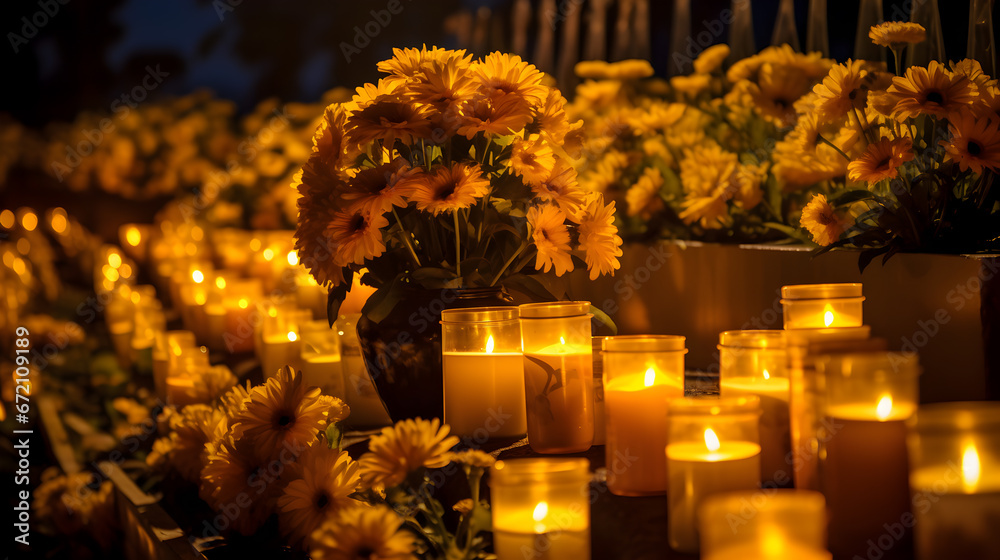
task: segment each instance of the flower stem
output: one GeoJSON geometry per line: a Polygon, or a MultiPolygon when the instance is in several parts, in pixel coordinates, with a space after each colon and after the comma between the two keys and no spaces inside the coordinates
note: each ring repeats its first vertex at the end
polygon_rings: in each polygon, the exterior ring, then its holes
{"type": "Polygon", "coordinates": [[[422,266],[419,258],[416,253],[411,241],[410,234],[403,224],[394,206],[391,209],[393,215],[400,227],[400,234],[412,257],[417,268],[422,266]]]}
{"type": "Polygon", "coordinates": [[[456,248],[456,273],[458,277],[462,277],[461,270],[461,251],[460,253],[461,244],[459,230],[459,220],[458,211],[456,208],[453,212],[455,232],[456,248]]]}
{"type": "Polygon", "coordinates": [[[817,139],[822,142],[833,148],[849,162],[851,161],[851,158],[847,156],[845,152],[842,151],[839,147],[832,143],[820,134],[817,135],[817,139]]]}
{"type": "Polygon", "coordinates": [[[517,251],[510,256],[492,280],[489,286],[493,287],[514,260],[527,246],[527,242],[522,242],[521,246],[519,247],[517,251]]]}

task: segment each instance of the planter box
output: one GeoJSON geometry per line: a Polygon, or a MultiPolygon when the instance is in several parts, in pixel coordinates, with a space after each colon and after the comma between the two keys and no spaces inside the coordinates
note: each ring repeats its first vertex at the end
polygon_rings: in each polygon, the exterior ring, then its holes
{"type": "MultiPolygon", "coordinates": [[[[981,321],[981,278],[994,278],[1000,265],[1000,259],[924,254],[897,254],[883,267],[877,259],[862,275],[858,269],[858,253],[838,250],[813,259],[808,248],[792,247],[726,245],[661,241],[649,245],[630,244],[623,247],[622,268],[613,276],[590,281],[584,270],[572,273],[570,280],[571,297],[590,300],[615,320],[621,334],[676,334],[688,336],[688,370],[718,371],[717,335],[724,330],[757,328],[782,329],[780,286],[790,284],[832,282],[864,282],[864,322],[872,326],[874,336],[886,338],[891,348],[919,352],[922,367],[921,398],[924,402],[986,399],[988,382],[983,335],[994,336],[995,311],[984,311],[981,321]]],[[[988,294],[996,291],[995,280],[985,288],[988,294]]],[[[996,343],[987,345],[987,350],[997,352],[996,343]]],[[[996,310],[995,304],[983,308],[996,310]]]]}

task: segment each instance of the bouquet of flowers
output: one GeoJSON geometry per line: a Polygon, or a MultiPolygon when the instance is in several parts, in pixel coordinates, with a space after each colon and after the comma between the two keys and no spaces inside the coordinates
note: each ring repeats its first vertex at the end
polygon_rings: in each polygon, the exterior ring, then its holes
{"type": "Polygon", "coordinates": [[[331,287],[331,317],[355,275],[366,268],[362,282],[379,289],[366,305],[365,313],[376,322],[395,305],[407,285],[433,289],[503,286],[543,300],[557,298],[563,292],[553,280],[583,263],[593,278],[616,271],[622,241],[614,224],[615,203],[606,203],[601,193],[587,193],[579,185],[570,154],[580,148],[579,125],[568,120],[563,97],[536,68],[515,56],[497,52],[475,61],[463,51],[425,48],[396,49],[394,57],[377,65],[386,77],[358,89],[351,102],[329,106],[315,135],[313,151],[295,182],[300,195],[296,242],[299,259],[321,284],[331,287]]]}
{"type": "Polygon", "coordinates": [[[668,84],[654,80],[643,83],[635,80],[652,74],[652,67],[641,73],[636,60],[599,66],[587,61],[576,68],[580,76],[594,78],[580,85],[569,113],[583,118],[588,135],[585,153],[592,155],[581,169],[581,182],[590,189],[613,193],[627,204],[626,216],[620,217],[624,230],[632,236],[732,241],[763,241],[782,237],[799,205],[797,196],[786,196],[816,182],[799,183],[787,170],[794,157],[773,149],[785,139],[795,120],[795,107],[834,63],[817,55],[795,53],[789,46],[771,47],[722,71],[722,65],[730,51],[724,43],[704,50],[695,61],[693,75],[673,77],[668,84]]]}
{"type": "MultiPolygon", "coordinates": [[[[1000,249],[1000,217],[996,192],[990,190],[1000,165],[1000,92],[996,80],[984,74],[978,61],[967,59],[947,66],[933,60],[925,67],[911,67],[895,76],[873,70],[857,60],[835,66],[813,93],[814,101],[799,119],[818,124],[812,136],[835,150],[827,159],[847,168],[844,187],[815,195],[802,212],[801,224],[823,251],[846,246],[862,249],[859,265],[863,268],[880,254],[884,261],[899,251],[968,252],[1000,249]],[[848,150],[826,138],[819,128],[832,121],[850,124],[855,149],[848,150]]],[[[891,48],[899,70],[903,48],[925,39],[925,30],[919,24],[888,22],[871,28],[870,36],[876,44],[891,48]]]]}
{"type": "Polygon", "coordinates": [[[479,450],[451,451],[458,441],[439,420],[408,419],[384,429],[369,440],[369,451],[355,461],[342,448],[341,422],[349,415],[349,408],[339,399],[306,386],[300,373],[285,367],[260,387],[235,386],[210,405],[189,405],[180,410],[167,409],[168,434],[155,442],[146,462],[156,470],[190,484],[199,484],[199,495],[218,515],[215,531],[253,535],[274,516],[283,542],[308,551],[313,559],[370,556],[406,559],[427,558],[470,559],[483,557],[488,541],[480,534],[491,529],[489,505],[478,496],[483,475],[495,460],[479,450]],[[445,523],[445,509],[433,495],[433,479],[445,480],[432,471],[457,463],[451,474],[464,473],[471,496],[453,505],[460,517],[454,532],[445,523]]]}

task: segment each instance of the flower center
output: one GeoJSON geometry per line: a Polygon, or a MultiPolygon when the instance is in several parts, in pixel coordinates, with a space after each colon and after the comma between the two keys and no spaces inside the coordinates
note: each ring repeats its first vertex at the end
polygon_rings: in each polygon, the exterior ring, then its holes
{"type": "Polygon", "coordinates": [[[944,97],[940,92],[936,91],[931,91],[926,95],[926,99],[928,102],[932,102],[937,104],[942,105],[944,101],[944,97]]]}
{"type": "Polygon", "coordinates": [[[330,502],[329,497],[324,493],[317,496],[315,504],[317,509],[324,509],[330,502]]]}
{"type": "Polygon", "coordinates": [[[292,417],[286,414],[282,414],[284,415],[279,416],[276,422],[279,427],[285,427],[292,423],[293,420],[292,417]]]}
{"type": "Polygon", "coordinates": [[[364,546],[360,547],[357,551],[356,557],[366,559],[370,558],[376,554],[376,551],[368,546],[364,545],[364,546]]]}
{"type": "Polygon", "coordinates": [[[364,216],[360,214],[354,215],[348,225],[349,230],[353,232],[360,232],[364,230],[366,225],[366,220],[364,216]]]}
{"type": "Polygon", "coordinates": [[[983,151],[982,147],[978,142],[970,141],[967,146],[967,150],[970,155],[976,156],[980,155],[983,151]]]}
{"type": "Polygon", "coordinates": [[[456,184],[452,182],[449,182],[437,190],[435,197],[436,200],[444,201],[449,199],[454,193],[456,189],[456,184]]]}

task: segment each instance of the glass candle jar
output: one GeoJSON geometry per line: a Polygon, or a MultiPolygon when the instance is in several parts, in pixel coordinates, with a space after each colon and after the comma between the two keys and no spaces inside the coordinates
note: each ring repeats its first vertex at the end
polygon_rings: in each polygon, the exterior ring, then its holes
{"type": "Polygon", "coordinates": [[[862,349],[870,343],[870,326],[847,328],[807,329],[785,330],[788,359],[788,372],[790,384],[789,403],[789,419],[792,453],[792,466],[794,485],[796,489],[820,491],[818,463],[819,441],[826,436],[828,430],[820,413],[825,385],[815,367],[816,356],[820,353],[862,349]]]}
{"type": "Polygon", "coordinates": [[[718,494],[707,498],[700,511],[699,526],[702,560],[828,560],[832,557],[826,549],[826,513],[824,496],[818,492],[786,489],[770,491],[766,494],[760,491],[718,494]]]}
{"type": "Polygon", "coordinates": [[[362,317],[360,313],[340,315],[334,327],[340,339],[343,379],[345,393],[343,399],[351,408],[351,412],[345,423],[352,428],[369,428],[390,425],[391,420],[368,373],[362,356],[357,330],[357,321],[362,317]]]}
{"type": "Polygon", "coordinates": [[[594,406],[595,432],[593,445],[606,445],[606,426],[605,403],[603,379],[603,362],[602,349],[603,341],[605,337],[601,336],[592,337],[594,396],[594,406]]]}
{"type": "Polygon", "coordinates": [[[310,387],[320,387],[323,393],[343,399],[345,394],[341,360],[339,336],[326,320],[306,321],[300,326],[301,344],[301,370],[304,383],[310,387]]]}
{"type": "Polygon", "coordinates": [[[490,471],[490,484],[494,549],[499,560],[521,560],[527,558],[590,560],[590,527],[589,462],[582,458],[534,458],[497,461],[490,471]]]}
{"type": "Polygon", "coordinates": [[[836,557],[865,556],[870,542],[878,543],[890,531],[894,544],[884,555],[884,559],[912,557],[911,524],[901,522],[907,515],[911,521],[905,422],[917,409],[919,365],[916,355],[885,352],[868,352],[826,356],[817,362],[817,369],[826,382],[824,414],[829,433],[820,441],[821,481],[830,514],[830,548],[836,557]]]}
{"type": "Polygon", "coordinates": [[[864,300],[861,283],[845,283],[841,284],[811,284],[783,286],[781,290],[782,298],[784,329],[857,327],[863,324],[862,304],[864,300]]]}
{"type": "Polygon", "coordinates": [[[720,394],[723,398],[755,395],[760,398],[762,411],[760,433],[762,482],[775,486],[790,486],[792,481],[792,467],[786,460],[791,450],[789,419],[789,404],[790,384],[787,372],[787,356],[784,333],[780,330],[739,330],[720,332],[719,354],[720,364],[720,394]]]}
{"type": "Polygon", "coordinates": [[[668,482],[668,537],[671,548],[684,553],[695,553],[700,549],[696,514],[706,496],[722,492],[757,489],[760,483],[759,398],[755,396],[733,398],[707,399],[686,398],[674,400],[668,410],[668,430],[666,451],[668,482]]]}
{"type": "Polygon", "coordinates": [[[524,377],[520,324],[517,309],[512,307],[478,307],[480,308],[448,309],[441,312],[444,419],[454,435],[471,438],[480,443],[492,438],[521,437],[526,433],[524,377]]]}
{"type": "Polygon", "coordinates": [[[169,365],[172,358],[179,357],[182,353],[198,350],[194,333],[189,331],[177,330],[173,331],[157,331],[154,336],[154,344],[152,353],[154,386],[157,398],[164,402],[167,400],[166,381],[169,371],[169,365]]]}
{"type": "Polygon", "coordinates": [[[916,415],[908,421],[908,448],[910,469],[910,485],[916,525],[914,529],[917,559],[932,560],[940,558],[1000,558],[1000,534],[995,520],[1000,519],[1000,402],[951,402],[920,406],[916,415]]]}
{"type": "Polygon", "coordinates": [[[603,363],[606,415],[606,460],[608,489],[615,494],[628,496],[662,494],[666,491],[666,460],[664,452],[667,442],[666,414],[669,402],[684,396],[684,372],[685,338],[681,336],[650,336],[607,336],[603,342],[603,363]]]}
{"type": "Polygon", "coordinates": [[[571,453],[588,450],[592,444],[594,435],[593,361],[590,303],[585,301],[526,304],[519,307],[524,369],[528,442],[532,449],[540,453],[571,453]]]}

